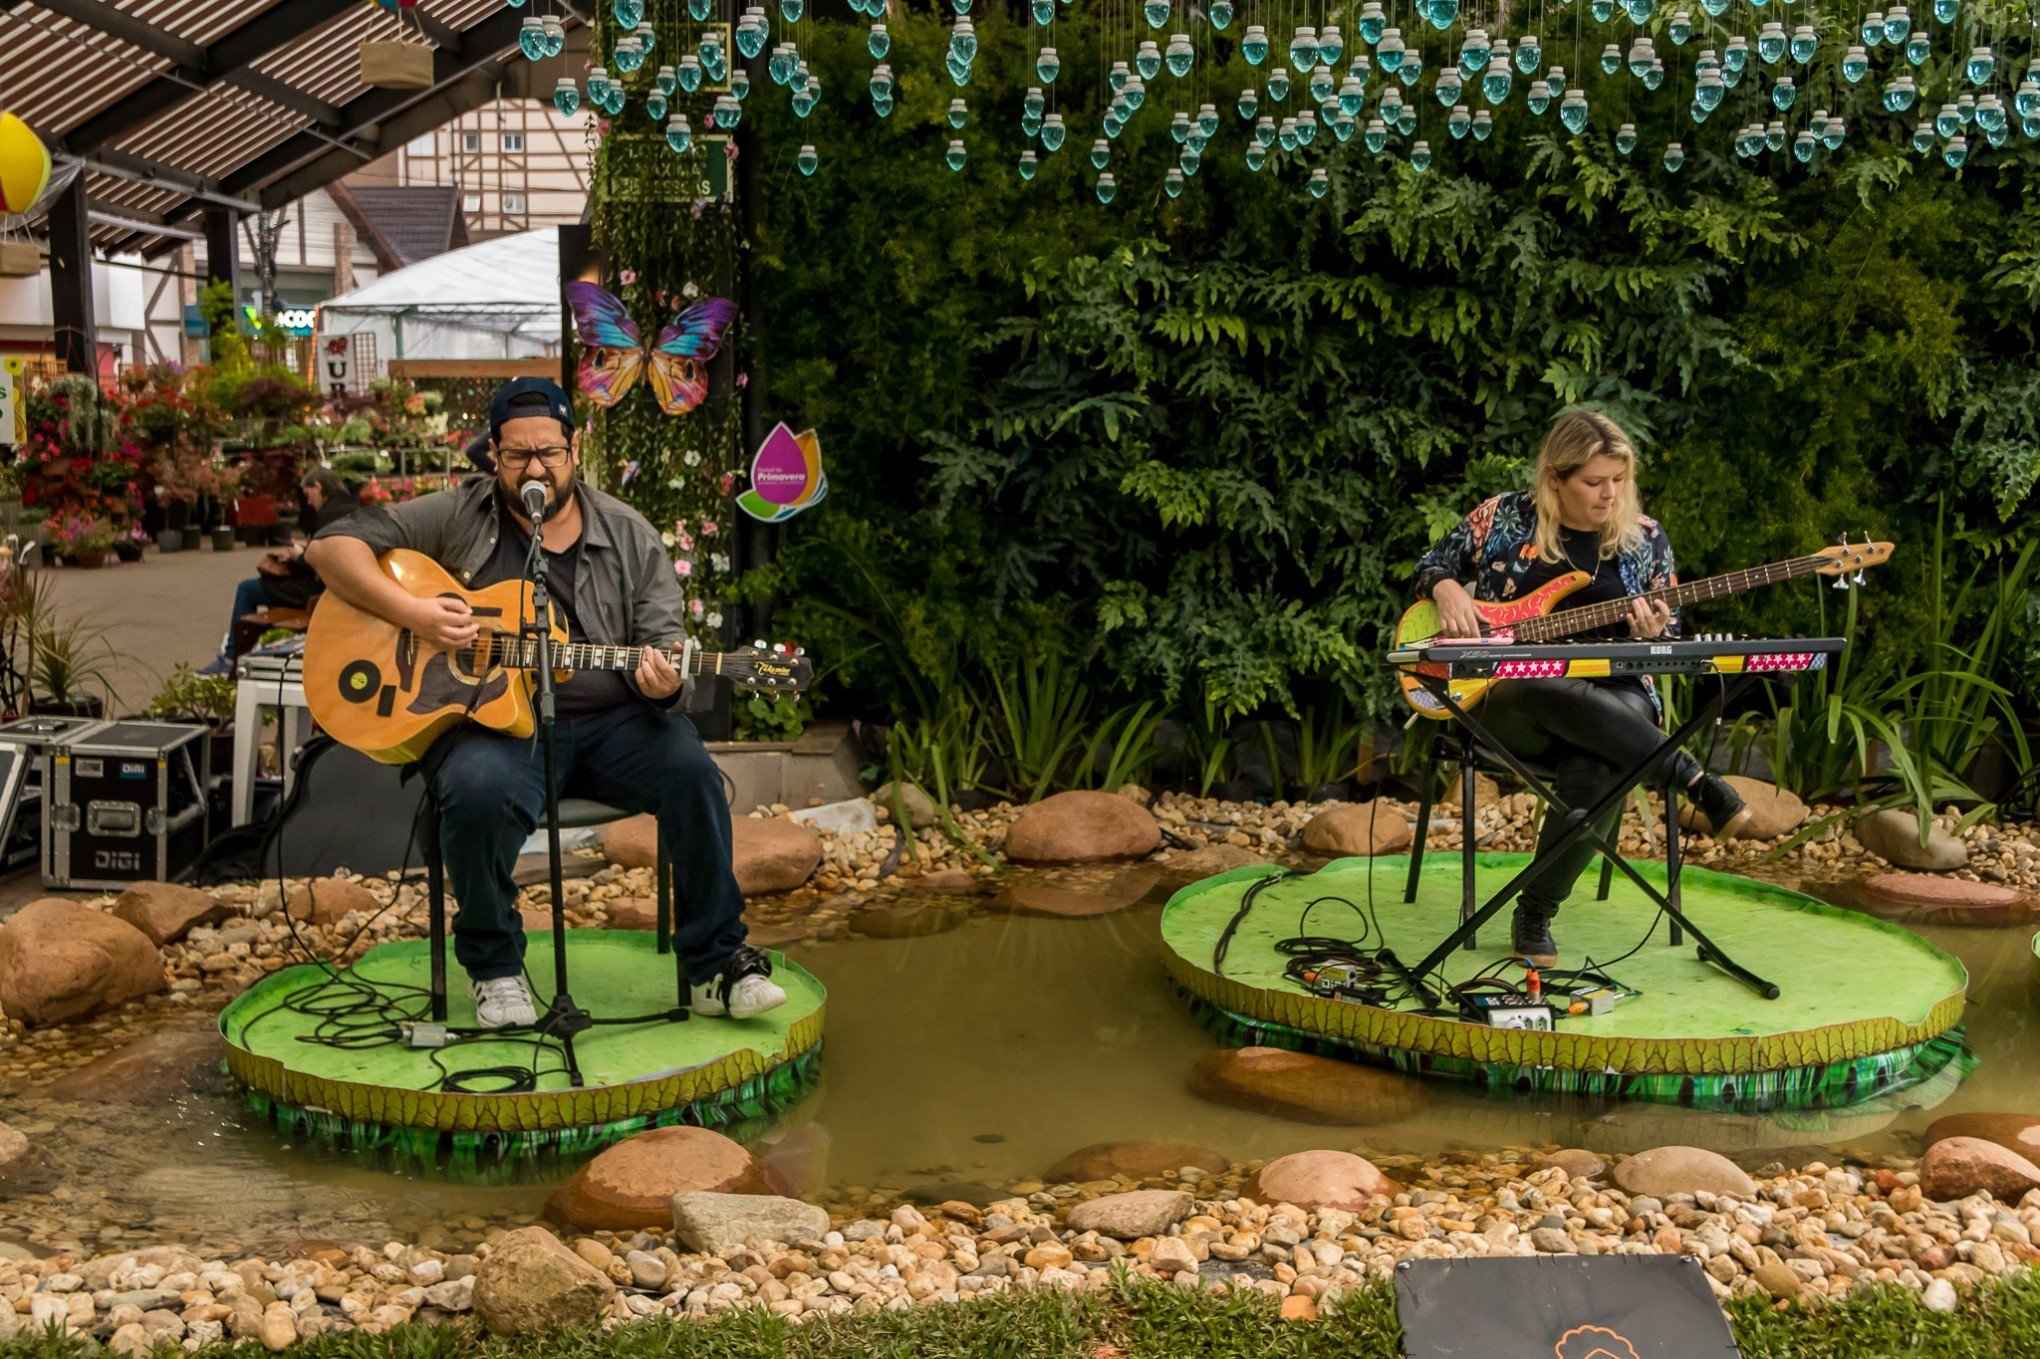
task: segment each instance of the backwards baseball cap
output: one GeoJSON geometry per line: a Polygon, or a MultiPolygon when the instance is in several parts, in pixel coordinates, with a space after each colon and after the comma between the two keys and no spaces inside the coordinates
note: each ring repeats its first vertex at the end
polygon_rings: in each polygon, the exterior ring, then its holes
{"type": "Polygon", "coordinates": [[[546,416],[556,419],[569,434],[576,429],[576,421],[573,406],[565,391],[556,382],[540,377],[520,377],[507,382],[496,391],[490,403],[487,422],[490,441],[499,440],[502,425],[512,419],[546,416]]]}

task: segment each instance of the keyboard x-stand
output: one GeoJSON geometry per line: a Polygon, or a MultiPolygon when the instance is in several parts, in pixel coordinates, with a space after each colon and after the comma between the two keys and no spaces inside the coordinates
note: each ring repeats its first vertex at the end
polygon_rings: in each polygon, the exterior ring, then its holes
{"type": "MultiPolygon", "coordinates": [[[[1390,651],[1386,660],[1410,673],[1464,727],[1470,738],[1496,757],[1549,806],[1547,814],[1569,819],[1561,836],[1506,883],[1412,969],[1425,1004],[1437,1004],[1427,980],[1459,946],[1469,946],[1478,929],[1539,875],[1547,860],[1584,838],[1650,897],[1671,921],[1675,945],[1682,930],[1696,938],[1701,960],[1717,966],[1767,999],[1777,999],[1781,989],[1735,962],[1681,911],[1677,861],[1667,863],[1667,891],[1661,892],[1622,857],[1597,829],[1654,767],[1719,716],[1726,704],[1760,679],[1782,678],[1825,666],[1847,643],[1838,637],[1777,639],[1605,642],[1519,645],[1507,642],[1432,644],[1390,651]],[[1700,702],[1691,716],[1581,814],[1570,807],[1454,699],[1449,684],[1454,679],[1583,678],[1643,674],[1717,674],[1730,679],[1700,702]]],[[[1470,821],[1461,833],[1474,833],[1470,821]]]]}

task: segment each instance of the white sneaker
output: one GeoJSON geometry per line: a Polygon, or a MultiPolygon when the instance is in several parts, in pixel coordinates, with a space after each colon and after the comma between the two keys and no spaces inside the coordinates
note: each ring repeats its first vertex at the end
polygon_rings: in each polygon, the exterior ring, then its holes
{"type": "Polygon", "coordinates": [[[533,997],[522,975],[470,982],[474,1000],[478,1025],[486,1030],[514,1026],[529,1026],[536,1023],[538,1017],[533,997]]]}
{"type": "Polygon", "coordinates": [[[750,1018],[784,1004],[788,998],[784,989],[769,980],[770,960],[762,952],[741,946],[732,954],[723,971],[708,981],[691,986],[691,1008],[695,1013],[708,1017],[750,1018]]]}

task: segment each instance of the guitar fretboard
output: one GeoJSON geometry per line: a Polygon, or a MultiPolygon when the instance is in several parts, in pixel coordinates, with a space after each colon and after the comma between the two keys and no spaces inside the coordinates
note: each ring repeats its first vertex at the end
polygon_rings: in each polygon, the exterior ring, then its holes
{"type": "MultiPolygon", "coordinates": [[[[550,655],[555,669],[578,670],[636,671],[641,661],[640,647],[583,643],[553,644],[550,655]]],[[[537,663],[536,640],[493,632],[460,653],[478,669],[496,666],[518,669],[533,669],[537,663]]],[[[689,675],[714,675],[744,676],[753,672],[758,657],[747,652],[729,653],[697,651],[689,662],[677,651],[665,652],[668,660],[689,675]]]]}
{"type": "Polygon", "coordinates": [[[1614,601],[1562,610],[1516,624],[1512,630],[1517,639],[1527,641],[1549,640],[1624,622],[1629,616],[1631,606],[1636,599],[1663,601],[1673,607],[1700,600],[1710,599],[1808,575],[1832,563],[1832,557],[1816,554],[1715,576],[1614,601]]]}

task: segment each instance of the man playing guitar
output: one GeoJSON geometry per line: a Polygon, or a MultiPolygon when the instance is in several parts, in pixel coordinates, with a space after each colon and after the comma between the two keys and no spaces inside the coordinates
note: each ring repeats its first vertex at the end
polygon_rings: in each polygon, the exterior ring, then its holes
{"type": "MultiPolygon", "coordinates": [[[[564,614],[571,641],[643,648],[635,674],[580,669],[557,687],[555,736],[561,793],[656,814],[673,856],[680,917],[674,938],[697,1014],[745,1019],[785,1002],[765,955],[744,945],[743,899],[733,874],[731,820],[720,775],[688,718],[671,710],[683,692],[682,677],[664,653],[682,641],[683,594],[658,534],[636,510],[578,480],[579,436],[570,399],[556,383],[522,377],[497,390],[487,418],[496,474],[392,507],[367,509],[320,529],[306,558],[335,595],[443,649],[469,646],[480,631],[464,599],[413,597],[378,567],[380,555],[403,547],[431,556],[468,588],[521,578],[533,531],[519,494],[528,483],[543,487],[546,505],[541,531],[553,599],[564,614]]],[[[470,977],[479,1025],[486,1028],[533,1024],[538,1012],[523,972],[524,941],[513,874],[519,851],[543,815],[542,765],[535,737],[515,738],[467,721],[444,734],[424,757],[439,806],[441,852],[458,910],[453,925],[455,956],[470,977]]]]}

